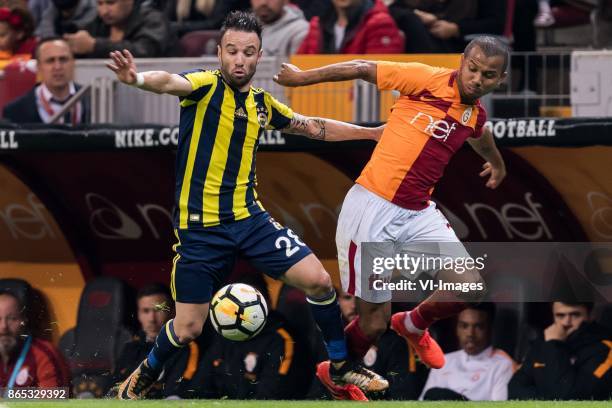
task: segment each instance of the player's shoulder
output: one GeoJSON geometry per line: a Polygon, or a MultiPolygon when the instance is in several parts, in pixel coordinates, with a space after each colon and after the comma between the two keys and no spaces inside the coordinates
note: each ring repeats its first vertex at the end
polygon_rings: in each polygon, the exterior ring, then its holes
{"type": "Polygon", "coordinates": [[[193,69],[184,71],[179,73],[180,76],[187,77],[217,77],[217,78],[221,76],[220,70],[208,70],[199,68],[197,69],[193,69]]]}
{"type": "Polygon", "coordinates": [[[266,95],[267,93],[269,96],[269,93],[262,88],[258,87],[251,87],[251,88],[253,95],[258,95],[262,94],[266,95]]]}

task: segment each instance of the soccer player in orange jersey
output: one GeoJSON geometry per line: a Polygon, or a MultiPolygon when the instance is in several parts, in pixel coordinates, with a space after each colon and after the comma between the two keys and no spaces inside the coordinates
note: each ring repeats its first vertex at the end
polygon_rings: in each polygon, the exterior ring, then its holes
{"type": "MultiPolygon", "coordinates": [[[[376,84],[380,90],[395,90],[401,93],[390,114],[386,128],[368,163],[345,198],[339,218],[336,239],[342,284],[345,291],[358,297],[358,316],[346,329],[350,352],[357,355],[364,354],[385,330],[391,317],[391,327],[409,341],[423,362],[434,369],[444,366],[444,353],[426,329],[435,321],[457,314],[466,307],[466,297],[452,295],[449,302],[448,293],[437,291],[411,311],[391,314],[391,291],[372,291],[362,285],[361,244],[367,242],[420,243],[451,242],[468,256],[448,222],[430,199],[434,187],[454,153],[467,141],[485,161],[480,177],[487,177],[486,186],[495,189],[506,175],[505,165],[490,131],[484,127],[486,114],[478,99],[492,91],[505,79],[509,56],[507,47],[494,37],[480,36],[467,45],[457,70],[433,67],[418,63],[401,63],[355,60],[304,71],[285,63],[274,79],[281,85],[294,87],[326,82],[360,79],[376,84]]],[[[479,272],[472,270],[467,273],[451,273],[457,281],[483,283],[479,272]]],[[[335,385],[327,378],[321,379],[329,388],[335,385]]]]}

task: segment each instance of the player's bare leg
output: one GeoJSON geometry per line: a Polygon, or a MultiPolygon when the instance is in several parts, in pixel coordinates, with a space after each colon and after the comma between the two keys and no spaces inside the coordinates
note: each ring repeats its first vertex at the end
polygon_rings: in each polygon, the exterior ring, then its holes
{"type": "Polygon", "coordinates": [[[352,388],[343,390],[337,386],[353,385],[365,392],[380,392],[388,388],[388,381],[379,375],[365,368],[349,358],[342,323],[340,310],[330,276],[316,257],[310,254],[289,269],[283,276],[283,281],[304,291],[306,295],[318,327],[322,332],[331,362],[319,366],[316,373],[336,398],[354,399],[360,395],[346,395],[346,391],[351,392],[352,388]]]}
{"type": "Polygon", "coordinates": [[[142,399],[158,378],[162,370],[163,364],[171,355],[200,335],[208,313],[209,303],[194,304],[175,302],[176,314],[175,318],[166,323],[158,335],[153,348],[149,355],[127,379],[118,387],[118,399],[142,399]]]}

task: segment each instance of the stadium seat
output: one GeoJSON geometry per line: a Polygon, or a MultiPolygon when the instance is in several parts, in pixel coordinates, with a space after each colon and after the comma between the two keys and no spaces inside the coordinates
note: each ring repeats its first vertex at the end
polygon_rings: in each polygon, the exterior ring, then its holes
{"type": "Polygon", "coordinates": [[[126,329],[125,314],[125,285],[119,280],[112,277],[99,277],[87,283],[81,296],[78,312],[76,327],[66,332],[60,340],[59,348],[66,358],[73,378],[73,390],[76,395],[88,393],[96,397],[101,396],[108,387],[110,378],[109,374],[124,344],[131,339],[131,333],[126,329]]]}
{"type": "Polygon", "coordinates": [[[607,303],[605,304],[599,305],[595,307],[595,317],[598,322],[604,326],[606,326],[612,333],[612,303],[607,303]]]}
{"type": "Polygon", "coordinates": [[[220,38],[220,32],[215,30],[201,30],[195,31],[186,34],[178,41],[181,49],[181,55],[184,57],[199,57],[203,55],[216,55],[217,51],[217,45],[220,38]]]}
{"type": "Polygon", "coordinates": [[[0,73],[0,118],[5,105],[29,91],[36,84],[36,73],[31,70],[28,63],[24,61],[14,61],[5,66],[0,73]]]}

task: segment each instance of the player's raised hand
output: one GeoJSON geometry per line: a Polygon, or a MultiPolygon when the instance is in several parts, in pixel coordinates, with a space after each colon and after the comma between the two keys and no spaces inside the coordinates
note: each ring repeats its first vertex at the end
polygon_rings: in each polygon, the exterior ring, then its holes
{"type": "Polygon", "coordinates": [[[493,166],[490,162],[486,162],[483,166],[483,170],[478,174],[482,177],[489,177],[486,183],[486,187],[493,189],[497,188],[502,181],[506,175],[506,170],[504,166],[493,166]]]}
{"type": "Polygon", "coordinates": [[[282,63],[280,71],[275,75],[274,74],[273,80],[279,84],[284,86],[293,87],[304,85],[302,77],[302,72],[304,72],[294,65],[286,63],[282,63]]]}
{"type": "Polygon", "coordinates": [[[126,48],[122,51],[112,51],[109,55],[112,61],[112,62],[106,64],[109,69],[113,71],[121,82],[131,85],[136,82],[137,69],[132,55],[126,48]]]}

